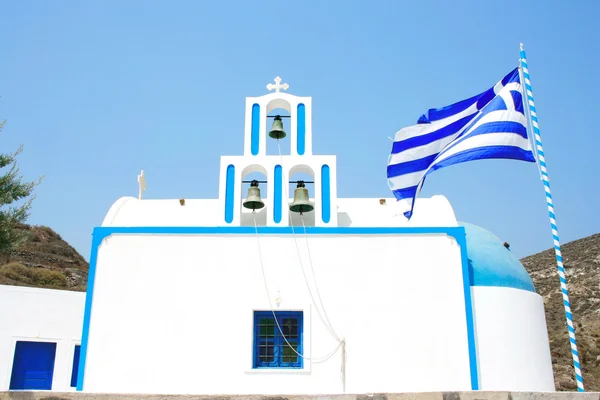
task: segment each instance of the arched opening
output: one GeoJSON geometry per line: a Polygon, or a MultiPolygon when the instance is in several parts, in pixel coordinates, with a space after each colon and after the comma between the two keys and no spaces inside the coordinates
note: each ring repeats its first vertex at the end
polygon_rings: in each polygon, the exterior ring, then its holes
{"type": "MultiPolygon", "coordinates": [[[[288,207],[294,205],[302,204],[307,200],[314,208],[316,200],[315,195],[315,173],[308,165],[297,165],[292,168],[289,173],[289,183],[285,186],[288,190],[288,207]],[[301,187],[303,183],[305,188],[298,187],[300,182],[301,187]],[[307,198],[302,195],[307,192],[307,198]],[[297,197],[294,196],[298,188],[297,197]]],[[[310,211],[305,211],[305,207],[296,207],[296,211],[289,210],[290,220],[290,224],[294,226],[315,226],[315,213],[314,209],[310,211]]]]}
{"type": "Polygon", "coordinates": [[[275,99],[268,104],[266,109],[267,113],[267,120],[266,124],[267,134],[266,151],[267,155],[287,155],[291,154],[291,105],[286,101],[282,99],[275,99]],[[277,138],[277,136],[281,136],[280,130],[285,132],[285,137],[277,138]]]}
{"type": "Polygon", "coordinates": [[[267,188],[268,174],[265,168],[259,165],[249,165],[242,171],[241,192],[240,226],[266,226],[267,216],[268,202],[266,198],[267,192],[267,188]]]}

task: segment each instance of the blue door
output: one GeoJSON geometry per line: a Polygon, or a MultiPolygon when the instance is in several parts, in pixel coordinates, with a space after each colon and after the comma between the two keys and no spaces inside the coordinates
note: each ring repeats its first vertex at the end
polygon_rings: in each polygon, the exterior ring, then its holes
{"type": "Polygon", "coordinates": [[[72,372],[70,385],[71,387],[75,387],[77,386],[78,376],[79,363],[80,355],[80,345],[76,345],[74,349],[74,354],[72,372]]]}
{"type": "Polygon", "coordinates": [[[12,371],[9,390],[51,390],[56,350],[56,343],[18,341],[16,345],[12,371]]]}

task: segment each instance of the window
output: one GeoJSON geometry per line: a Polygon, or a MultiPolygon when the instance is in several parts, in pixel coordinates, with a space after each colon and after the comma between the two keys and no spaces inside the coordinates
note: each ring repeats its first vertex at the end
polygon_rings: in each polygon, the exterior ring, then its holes
{"type": "Polygon", "coordinates": [[[80,355],[80,345],[75,345],[74,351],[73,364],[72,369],[70,386],[72,387],[76,387],[77,386],[78,374],[80,355]]]}
{"type": "Polygon", "coordinates": [[[275,318],[272,311],[256,311],[254,314],[254,335],[253,368],[302,368],[303,362],[301,355],[303,354],[302,340],[303,334],[303,312],[287,312],[275,311],[275,318]]]}

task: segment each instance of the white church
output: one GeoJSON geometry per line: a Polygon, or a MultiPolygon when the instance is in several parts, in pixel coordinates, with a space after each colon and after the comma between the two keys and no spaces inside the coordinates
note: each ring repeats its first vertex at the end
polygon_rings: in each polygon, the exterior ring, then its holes
{"type": "Polygon", "coordinates": [[[92,393],[214,394],[318,394],[455,391],[555,391],[543,301],[522,265],[500,239],[478,226],[457,222],[452,206],[443,195],[417,199],[413,217],[408,222],[394,198],[338,198],[336,155],[313,155],[311,114],[312,98],[292,95],[278,76],[265,95],[245,99],[244,155],[221,156],[219,194],[217,199],[143,199],[144,177],[140,175],[140,196],[119,198],[93,233],[87,294],[0,285],[0,390],[82,391],[92,393]],[[267,155],[267,146],[287,142],[288,154],[267,155]]]}

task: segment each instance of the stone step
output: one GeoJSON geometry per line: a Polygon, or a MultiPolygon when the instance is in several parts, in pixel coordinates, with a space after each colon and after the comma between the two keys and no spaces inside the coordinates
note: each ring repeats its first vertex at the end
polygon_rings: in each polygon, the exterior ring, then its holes
{"type": "Polygon", "coordinates": [[[192,395],[128,394],[93,393],[40,391],[12,391],[8,392],[0,392],[0,400],[131,400],[260,400],[600,400],[600,392],[487,392],[483,391],[471,392],[437,392],[415,393],[397,393],[318,395],[192,395]]]}

